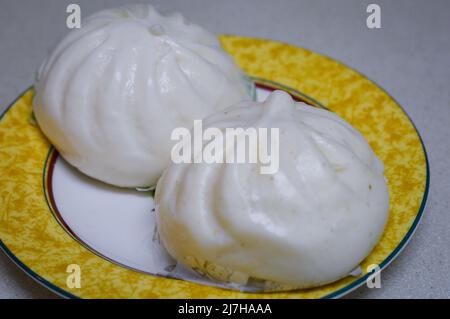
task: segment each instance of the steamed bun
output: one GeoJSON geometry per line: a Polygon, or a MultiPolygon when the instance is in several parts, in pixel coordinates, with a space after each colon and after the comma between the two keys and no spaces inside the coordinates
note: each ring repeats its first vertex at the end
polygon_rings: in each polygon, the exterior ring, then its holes
{"type": "Polygon", "coordinates": [[[215,36],[197,25],[187,22],[180,14],[162,15],[149,5],[138,5],[102,11],[88,18],[78,30],[71,31],[58,45],[41,67],[35,87],[34,112],[41,129],[64,158],[71,164],[87,175],[114,185],[128,187],[142,187],[154,185],[165,167],[170,163],[171,133],[175,127],[192,127],[193,121],[242,100],[248,99],[248,84],[239,69],[228,55],[224,52],[215,36]]]}
{"type": "MultiPolygon", "coordinates": [[[[226,128],[232,127],[279,128],[279,170],[273,174],[261,174],[260,164],[218,163],[173,164],[167,168],[157,185],[155,200],[159,235],[169,254],[182,264],[218,281],[244,285],[252,279],[280,287],[306,288],[325,284],[347,276],[370,252],[381,236],[388,216],[388,192],[382,164],[361,134],[334,113],[296,102],[286,93],[276,90],[262,103],[244,102],[209,117],[203,123],[204,130],[209,127],[226,128]]],[[[209,144],[204,142],[203,149],[209,144]]]]}

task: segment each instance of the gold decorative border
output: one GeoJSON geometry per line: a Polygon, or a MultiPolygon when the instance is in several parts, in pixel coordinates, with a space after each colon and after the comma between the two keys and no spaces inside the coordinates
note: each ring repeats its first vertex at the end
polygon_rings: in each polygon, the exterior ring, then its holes
{"type": "Polygon", "coordinates": [[[331,59],[304,49],[273,41],[235,36],[221,36],[222,44],[249,76],[298,91],[313,104],[320,104],[344,117],[364,135],[376,153],[384,162],[390,196],[390,216],[383,236],[372,252],[362,263],[363,274],[358,278],[348,277],[323,287],[292,292],[252,294],[205,286],[183,281],[153,276],[122,267],[93,253],[70,236],[52,215],[45,199],[45,177],[43,173],[51,146],[31,119],[33,90],[28,90],[2,115],[0,125],[0,245],[14,261],[36,279],[55,291],[67,297],[98,298],[307,298],[336,297],[362,284],[366,275],[366,267],[370,264],[380,264],[383,268],[395,257],[410,237],[420,218],[427,194],[429,177],[426,155],[419,136],[412,123],[402,109],[388,94],[362,75],[331,59]],[[66,284],[67,275],[66,268],[68,264],[79,264],[82,271],[81,288],[69,289],[66,284]]]}

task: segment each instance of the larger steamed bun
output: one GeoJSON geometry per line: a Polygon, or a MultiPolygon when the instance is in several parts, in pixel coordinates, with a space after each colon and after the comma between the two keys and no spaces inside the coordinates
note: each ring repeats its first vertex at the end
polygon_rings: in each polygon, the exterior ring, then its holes
{"type": "Polygon", "coordinates": [[[192,127],[193,119],[198,119],[243,99],[248,99],[246,84],[240,71],[229,56],[223,51],[215,36],[198,26],[185,21],[180,14],[162,15],[147,4],[102,11],[90,17],[82,24],[82,28],[71,32],[62,40],[41,67],[35,89],[34,112],[41,129],[65,159],[87,175],[111,184],[128,187],[152,186],[170,161],[170,134],[175,127],[192,127]]]}
{"type": "Polygon", "coordinates": [[[388,214],[388,193],[382,164],[360,133],[332,112],[294,102],[288,94],[276,90],[263,103],[245,102],[210,117],[202,124],[204,130],[208,127],[279,128],[279,170],[272,175],[260,173],[260,164],[207,164],[203,163],[185,164],[173,164],[166,170],[158,183],[156,193],[156,206],[158,230],[164,246],[177,261],[216,280],[244,284],[251,278],[286,287],[307,288],[331,282],[347,275],[368,255],[382,234],[388,214]]]}

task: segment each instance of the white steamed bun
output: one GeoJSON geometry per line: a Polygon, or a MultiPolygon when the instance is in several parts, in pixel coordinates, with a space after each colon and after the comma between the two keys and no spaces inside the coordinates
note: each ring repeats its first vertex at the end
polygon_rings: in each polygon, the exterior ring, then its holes
{"type": "Polygon", "coordinates": [[[295,102],[285,92],[275,91],[263,103],[245,102],[209,117],[203,124],[204,131],[207,127],[256,127],[279,128],[279,171],[272,175],[260,174],[259,164],[172,164],[164,173],[157,185],[156,198],[157,225],[160,237],[169,254],[182,264],[219,281],[245,284],[249,278],[261,280],[276,286],[302,288],[311,287],[331,282],[348,275],[370,252],[382,234],[388,215],[388,193],[382,164],[361,134],[334,113],[295,102]]]}
{"type": "Polygon", "coordinates": [[[187,22],[180,14],[162,15],[149,5],[138,5],[102,11],[90,17],[82,24],[82,28],[71,32],[62,40],[41,67],[35,87],[34,112],[41,129],[65,159],[85,174],[111,184],[127,187],[153,186],[170,160],[170,134],[175,127],[192,127],[193,121],[248,97],[246,83],[241,72],[228,55],[224,52],[215,36],[198,26],[187,22]]]}

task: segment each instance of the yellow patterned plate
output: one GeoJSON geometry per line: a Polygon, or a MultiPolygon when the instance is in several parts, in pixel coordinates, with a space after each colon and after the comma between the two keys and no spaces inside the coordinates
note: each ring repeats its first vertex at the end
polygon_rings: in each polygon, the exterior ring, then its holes
{"type": "Polygon", "coordinates": [[[52,290],[66,297],[102,298],[306,298],[339,297],[363,284],[368,276],[367,265],[378,264],[383,269],[393,260],[410,239],[423,213],[429,185],[429,171],[426,153],[420,137],[413,124],[399,105],[381,88],[357,72],[331,59],[302,48],[268,40],[222,35],[221,40],[226,50],[231,53],[246,73],[256,81],[260,100],[268,91],[279,87],[289,92],[295,97],[317,106],[328,108],[346,119],[364,135],[376,153],[384,162],[390,197],[390,216],[383,236],[372,252],[361,264],[362,274],[355,277],[350,276],[328,285],[312,289],[289,292],[254,294],[228,290],[149,274],[148,270],[154,259],[145,246],[151,241],[150,218],[153,202],[148,194],[114,188],[92,180],[75,171],[59,157],[32,119],[32,87],[24,93],[6,109],[0,121],[0,244],[4,251],[28,274],[52,290]],[[70,275],[80,275],[80,288],[75,283],[70,275]]]}

